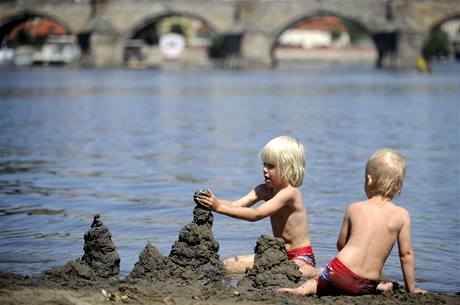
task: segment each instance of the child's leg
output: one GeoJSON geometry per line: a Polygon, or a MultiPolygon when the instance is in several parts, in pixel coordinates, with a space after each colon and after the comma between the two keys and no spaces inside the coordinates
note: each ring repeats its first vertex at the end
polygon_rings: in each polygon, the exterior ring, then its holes
{"type": "Polygon", "coordinates": [[[306,279],[312,279],[318,277],[319,274],[321,273],[322,269],[318,269],[304,262],[297,260],[292,260],[299,266],[299,270],[306,279]]]}
{"type": "Polygon", "coordinates": [[[254,256],[256,255],[241,255],[243,256],[239,256],[226,259],[223,262],[226,269],[231,273],[243,273],[245,272],[247,268],[252,268],[254,264],[254,256]]]}
{"type": "Polygon", "coordinates": [[[317,286],[318,282],[317,279],[311,279],[306,282],[300,286],[295,288],[280,288],[276,290],[279,293],[291,293],[297,295],[312,295],[316,294],[317,290],[317,286]]]}

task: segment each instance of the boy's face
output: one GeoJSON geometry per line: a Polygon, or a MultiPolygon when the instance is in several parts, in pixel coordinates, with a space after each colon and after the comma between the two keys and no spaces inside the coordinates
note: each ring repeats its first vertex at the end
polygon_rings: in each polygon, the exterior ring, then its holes
{"type": "Polygon", "coordinates": [[[282,178],[281,172],[279,167],[269,163],[263,163],[263,172],[266,185],[271,188],[278,188],[282,186],[283,186],[284,182],[282,178]]]}

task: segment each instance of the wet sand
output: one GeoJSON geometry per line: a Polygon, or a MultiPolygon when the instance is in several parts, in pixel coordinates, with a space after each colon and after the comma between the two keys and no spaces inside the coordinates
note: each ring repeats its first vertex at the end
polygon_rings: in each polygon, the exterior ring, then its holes
{"type": "Polygon", "coordinates": [[[294,262],[288,261],[282,240],[263,235],[258,239],[255,248],[255,265],[239,279],[230,277],[218,255],[219,244],[214,238],[212,232],[213,216],[211,212],[197,205],[194,210],[192,222],[183,227],[168,256],[164,256],[151,244],[146,245],[132,271],[123,279],[118,278],[120,259],[108,228],[104,225],[100,216],[96,215],[90,228],[84,235],[84,252],[83,256],[65,264],[44,272],[38,276],[31,277],[10,273],[0,272],[0,304],[26,304],[30,305],[49,304],[75,305],[124,303],[129,304],[165,304],[169,305],[194,304],[239,304],[244,305],[267,304],[392,304],[460,304],[460,295],[454,295],[431,293],[420,295],[406,293],[402,288],[385,294],[354,297],[347,296],[331,297],[302,297],[275,293],[275,287],[297,287],[303,280],[294,262]]]}
{"type": "Polygon", "coordinates": [[[162,304],[170,305],[195,304],[218,304],[223,305],[238,304],[245,305],[268,304],[351,304],[361,305],[368,304],[418,304],[425,305],[443,304],[452,305],[460,304],[460,295],[453,295],[430,293],[423,295],[410,294],[401,289],[396,291],[380,295],[325,297],[319,298],[315,296],[303,297],[288,295],[280,295],[268,290],[248,292],[240,291],[236,288],[223,288],[207,285],[198,287],[194,285],[172,285],[163,289],[147,283],[105,282],[106,281],[92,282],[80,281],[60,282],[46,281],[10,274],[0,273],[0,304],[7,305],[11,304],[38,305],[52,304],[73,305],[86,305],[91,304],[95,305],[110,304],[149,304],[153,305],[162,304]]]}

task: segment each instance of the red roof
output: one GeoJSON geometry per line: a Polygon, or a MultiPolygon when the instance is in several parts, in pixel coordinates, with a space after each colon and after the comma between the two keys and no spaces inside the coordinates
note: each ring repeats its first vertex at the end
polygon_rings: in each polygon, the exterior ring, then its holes
{"type": "Polygon", "coordinates": [[[16,37],[17,33],[20,29],[25,29],[31,36],[40,37],[47,36],[51,34],[56,35],[64,35],[69,33],[64,27],[57,23],[52,20],[40,17],[36,17],[36,18],[28,20],[20,24],[13,29],[10,34],[10,37],[16,37]]]}
{"type": "Polygon", "coordinates": [[[325,31],[338,30],[346,33],[347,29],[345,25],[339,18],[332,16],[326,16],[324,17],[315,17],[303,20],[295,24],[292,28],[295,29],[316,30],[325,31]]]}

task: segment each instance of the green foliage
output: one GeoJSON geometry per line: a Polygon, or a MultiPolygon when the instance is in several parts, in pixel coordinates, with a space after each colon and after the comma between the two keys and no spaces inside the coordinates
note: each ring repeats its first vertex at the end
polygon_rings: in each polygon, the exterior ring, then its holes
{"type": "Polygon", "coordinates": [[[138,34],[136,38],[139,38],[145,41],[146,44],[151,45],[157,45],[159,41],[158,30],[157,32],[157,27],[154,23],[154,25],[147,28],[142,31],[138,34]]]}
{"type": "Polygon", "coordinates": [[[29,33],[23,28],[22,28],[17,32],[16,41],[17,45],[28,45],[32,43],[32,39],[29,33]]]}
{"type": "Polygon", "coordinates": [[[14,44],[18,46],[28,45],[32,43],[32,38],[27,30],[23,28],[20,28],[17,33],[16,38],[13,43],[14,44]]]}
{"type": "Polygon", "coordinates": [[[335,28],[330,31],[331,38],[333,42],[337,41],[341,37],[341,33],[339,29],[338,29],[335,28]]]}
{"type": "Polygon", "coordinates": [[[14,38],[10,37],[6,37],[6,46],[7,46],[11,48],[17,48],[15,47],[30,45],[28,46],[40,47],[44,45],[46,41],[47,37],[48,36],[43,36],[35,37],[31,36],[30,32],[29,32],[24,28],[20,28],[22,29],[19,29],[15,37],[14,38]]]}
{"type": "Polygon", "coordinates": [[[208,56],[211,58],[221,58],[225,56],[226,55],[225,46],[222,39],[215,37],[217,38],[213,38],[211,44],[208,49],[208,56]]]}
{"type": "Polygon", "coordinates": [[[435,58],[439,58],[448,56],[450,52],[449,48],[450,44],[450,40],[448,34],[440,29],[436,29],[438,30],[433,31],[430,37],[423,48],[422,53],[425,59],[429,60],[429,61],[435,58]]]}
{"type": "Polygon", "coordinates": [[[186,35],[185,36],[185,31],[181,25],[179,24],[173,24],[170,31],[173,33],[179,34],[185,37],[186,35]]]}
{"type": "Polygon", "coordinates": [[[344,23],[346,27],[350,37],[350,41],[352,45],[353,44],[358,43],[362,41],[366,41],[370,39],[368,35],[360,28],[356,25],[346,20],[342,20],[344,23]]]}

